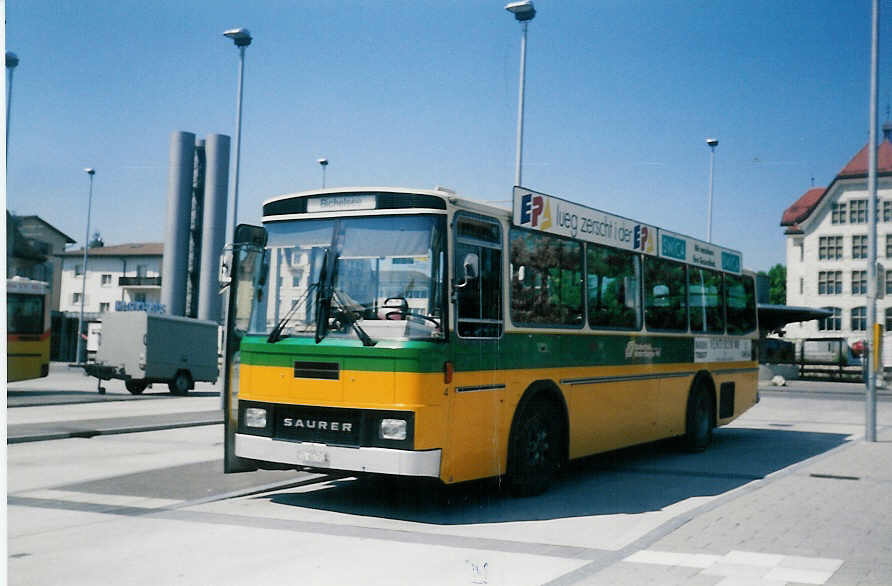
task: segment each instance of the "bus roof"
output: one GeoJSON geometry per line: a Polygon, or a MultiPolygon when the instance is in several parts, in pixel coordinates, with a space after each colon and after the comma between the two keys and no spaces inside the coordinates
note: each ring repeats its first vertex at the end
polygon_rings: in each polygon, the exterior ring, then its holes
{"type": "Polygon", "coordinates": [[[284,194],[266,200],[263,205],[263,221],[282,219],[293,214],[320,212],[354,212],[362,210],[390,210],[411,208],[447,210],[447,203],[455,207],[501,217],[520,227],[684,262],[699,267],[739,274],[743,272],[743,261],[741,252],[641,222],[568,201],[561,198],[520,187],[514,188],[512,209],[462,197],[447,188],[419,189],[395,187],[340,187],[284,194]]]}

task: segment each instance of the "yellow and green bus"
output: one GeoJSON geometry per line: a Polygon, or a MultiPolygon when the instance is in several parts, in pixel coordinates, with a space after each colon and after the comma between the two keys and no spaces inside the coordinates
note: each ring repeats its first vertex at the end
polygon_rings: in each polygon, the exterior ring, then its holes
{"type": "Polygon", "coordinates": [[[48,376],[50,357],[50,334],[48,294],[49,288],[47,283],[20,277],[7,278],[6,304],[7,330],[7,381],[12,382],[48,376]]]}
{"type": "Polygon", "coordinates": [[[263,243],[254,255],[236,254],[232,269],[240,278],[232,312],[238,330],[229,377],[234,456],[250,468],[282,467],[438,478],[447,484],[503,475],[516,495],[544,492],[558,469],[573,459],[678,435],[689,450],[700,451],[710,443],[713,427],[727,424],[757,402],[758,334],[754,274],[742,270],[742,255],[736,251],[523,188],[515,188],[513,211],[462,198],[449,191],[382,188],[320,190],[280,196],[263,203],[263,243]]]}

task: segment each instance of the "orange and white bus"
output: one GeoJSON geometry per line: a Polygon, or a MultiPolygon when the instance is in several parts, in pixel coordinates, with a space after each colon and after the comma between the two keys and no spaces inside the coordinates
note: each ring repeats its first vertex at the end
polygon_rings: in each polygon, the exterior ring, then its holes
{"type": "Polygon", "coordinates": [[[49,288],[47,283],[19,277],[7,279],[7,381],[11,382],[48,376],[49,371],[50,339],[49,308],[47,299],[49,288]]]}
{"type": "Polygon", "coordinates": [[[703,450],[711,440],[713,427],[727,424],[757,402],[758,334],[754,275],[742,270],[742,255],[737,251],[522,188],[515,188],[513,211],[434,190],[358,188],[314,191],[277,197],[264,203],[262,237],[235,250],[232,315],[235,319],[228,397],[233,461],[254,468],[279,466],[438,478],[446,484],[504,475],[516,494],[534,494],[546,490],[555,472],[569,460],[673,436],[681,437],[689,450],[703,450]]]}

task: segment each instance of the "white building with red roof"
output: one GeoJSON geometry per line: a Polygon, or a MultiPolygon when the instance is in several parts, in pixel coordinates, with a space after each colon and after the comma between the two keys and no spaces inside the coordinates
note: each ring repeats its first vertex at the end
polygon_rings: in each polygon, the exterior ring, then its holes
{"type": "MultiPolygon", "coordinates": [[[[811,188],[782,213],[781,226],[786,227],[787,305],[830,309],[835,313],[827,319],[788,325],[786,329],[788,338],[799,339],[820,337],[833,338],[846,338],[850,344],[867,338],[867,277],[868,199],[867,182],[869,149],[865,145],[826,187],[811,188]]],[[[892,141],[892,123],[883,125],[883,140],[878,146],[877,156],[878,236],[877,244],[878,262],[887,269],[884,281],[878,284],[885,297],[877,301],[877,320],[886,326],[887,331],[892,330],[892,141]]],[[[892,366],[892,354],[887,337],[885,366],[892,366]]]]}

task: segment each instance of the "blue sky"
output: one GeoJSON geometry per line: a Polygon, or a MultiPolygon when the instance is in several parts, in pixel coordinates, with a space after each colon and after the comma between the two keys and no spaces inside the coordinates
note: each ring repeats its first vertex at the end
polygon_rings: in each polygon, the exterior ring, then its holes
{"type": "MultiPolygon", "coordinates": [[[[9,0],[6,4],[6,46],[22,59],[14,78],[6,206],[17,214],[37,214],[81,243],[84,237],[88,183],[83,167],[96,167],[92,225],[108,244],[163,240],[170,136],[174,130],[234,135],[238,50],[220,34],[227,28],[247,26],[256,39],[247,52],[239,221],[258,223],[262,201],[273,196],[321,186],[320,155],[329,158],[327,185],[450,187],[471,198],[508,203],[513,182],[520,28],[499,1],[187,1],[9,0]]],[[[713,241],[743,251],[746,267],[763,270],[785,259],[780,214],[812,184],[825,186],[868,140],[870,0],[756,1],[535,0],[538,13],[528,32],[524,186],[697,237],[704,237],[709,164],[708,136],[717,139],[713,241]]],[[[881,0],[880,123],[892,94],[892,0],[881,0]]]]}

